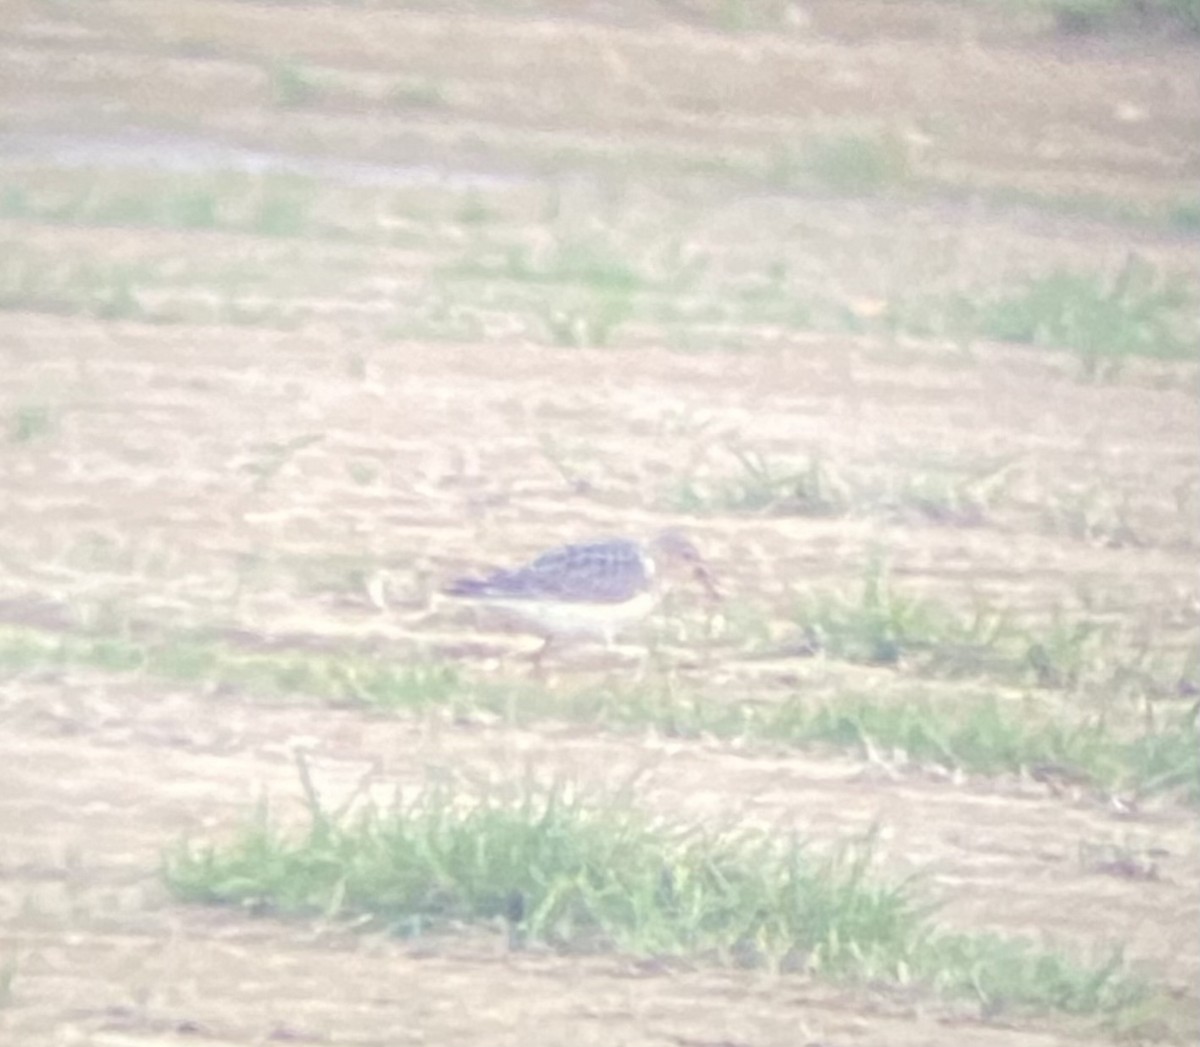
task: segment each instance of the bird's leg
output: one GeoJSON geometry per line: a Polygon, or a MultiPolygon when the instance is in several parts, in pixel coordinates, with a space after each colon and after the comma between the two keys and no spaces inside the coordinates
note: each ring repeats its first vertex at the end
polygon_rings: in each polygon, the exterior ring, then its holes
{"type": "Polygon", "coordinates": [[[645,646],[642,656],[638,657],[636,670],[634,676],[634,684],[639,687],[645,684],[654,655],[649,646],[645,646]]]}
{"type": "Polygon", "coordinates": [[[643,653],[639,660],[635,681],[640,686],[645,685],[647,681],[652,675],[659,676],[665,673],[667,664],[663,649],[663,637],[660,629],[650,630],[643,648],[643,653]]]}
{"type": "Polygon", "coordinates": [[[533,676],[540,680],[544,679],[543,661],[546,654],[553,644],[553,636],[548,634],[544,639],[542,646],[532,655],[531,663],[533,676]]]}

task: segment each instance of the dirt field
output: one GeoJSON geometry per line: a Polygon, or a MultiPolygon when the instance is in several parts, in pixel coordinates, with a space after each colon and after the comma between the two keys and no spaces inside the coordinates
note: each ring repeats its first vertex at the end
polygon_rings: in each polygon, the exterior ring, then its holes
{"type": "Polygon", "coordinates": [[[584,688],[664,688],[716,709],[927,702],[949,714],[985,695],[1013,720],[1194,742],[1200,597],[1196,568],[1200,462],[1195,325],[1170,357],[1104,337],[1130,318],[1152,328],[1176,291],[1195,302],[1200,174],[1200,43],[1161,26],[1076,38],[1032,11],[947,3],[673,4],[350,4],[9,0],[0,30],[0,989],[0,1039],[15,1045],[180,1043],[838,1045],[1195,1042],[1200,1014],[1200,782],[1022,759],[986,772],[961,754],[918,760],[894,737],[794,741],[580,712],[584,688]],[[323,920],[285,921],[178,903],[161,883],[162,854],[184,837],[224,839],[265,793],[287,819],[300,811],[297,750],[334,800],[360,786],[416,788],[438,774],[619,784],[641,773],[639,803],[658,816],[793,830],[826,847],[876,829],[879,875],[920,875],[945,927],[1015,935],[1087,958],[1119,945],[1155,1003],[1132,1017],[1003,1011],[922,991],[641,957],[510,950],[490,928],[404,940],[323,920]],[[648,628],[655,656],[646,664],[637,635],[615,652],[565,650],[538,682],[522,658],[534,643],[433,599],[448,577],[597,533],[641,534],[682,523],[705,551],[726,598],[712,614],[683,586],[648,628]],[[877,561],[903,593],[966,616],[985,606],[1045,644],[953,669],[927,651],[894,659],[854,657],[796,622],[806,594],[855,594],[877,561]],[[239,658],[450,664],[459,675],[455,702],[414,711],[247,681],[239,658]],[[1112,317],[1073,345],[1005,344],[981,320],[999,290],[1064,272],[1096,274],[1112,317]],[[219,668],[190,674],[149,654],[186,641],[219,668]],[[485,700],[496,685],[524,689],[513,728],[485,700]],[[1140,272],[1152,273],[1143,299],[1121,297],[1140,272]]]}

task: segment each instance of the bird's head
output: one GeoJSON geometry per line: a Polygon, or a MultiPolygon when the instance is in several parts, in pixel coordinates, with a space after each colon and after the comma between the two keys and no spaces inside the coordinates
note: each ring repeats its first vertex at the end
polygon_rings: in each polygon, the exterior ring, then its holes
{"type": "Polygon", "coordinates": [[[668,571],[677,570],[689,572],[702,586],[712,601],[719,601],[721,596],[710,571],[694,542],[680,527],[668,527],[654,536],[649,543],[649,550],[655,561],[668,571]]]}

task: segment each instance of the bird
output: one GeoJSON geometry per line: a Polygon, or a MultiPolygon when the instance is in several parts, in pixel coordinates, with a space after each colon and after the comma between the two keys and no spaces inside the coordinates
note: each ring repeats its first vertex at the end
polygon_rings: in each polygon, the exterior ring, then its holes
{"type": "Polygon", "coordinates": [[[695,544],[682,529],[673,527],[662,530],[644,544],[627,538],[604,538],[551,548],[521,567],[497,569],[479,578],[457,578],[441,589],[444,596],[497,610],[544,640],[532,659],[539,672],[546,652],[559,641],[571,639],[599,639],[610,649],[621,632],[646,617],[660,599],[662,575],[679,568],[687,568],[714,602],[721,596],[695,544]]]}

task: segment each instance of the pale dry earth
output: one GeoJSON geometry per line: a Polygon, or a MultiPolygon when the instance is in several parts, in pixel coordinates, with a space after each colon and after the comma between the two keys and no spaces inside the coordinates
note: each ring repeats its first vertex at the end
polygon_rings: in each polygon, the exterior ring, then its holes
{"type": "MultiPolygon", "coordinates": [[[[31,404],[50,409],[50,433],[0,447],[0,625],[56,638],[115,628],[136,636],[204,629],[246,645],[455,661],[470,683],[525,679],[525,639],[493,632],[431,599],[445,577],[582,536],[686,523],[711,561],[732,610],[779,624],[799,590],[856,585],[879,550],[908,589],[966,607],[981,599],[1035,622],[1061,610],[1102,614],[1172,654],[1195,646],[1200,606],[1195,566],[1200,416],[1192,365],[1133,364],[1109,381],[1085,382],[1071,357],[990,345],[741,326],[739,351],[689,349],[666,323],[630,324],[604,349],[549,349],[497,305],[488,338],[454,341],[380,330],[435,296],[481,293],[429,275],[470,255],[477,241],[448,211],[444,188],[411,188],[405,214],[354,208],[357,187],[335,184],[324,206],[355,235],[343,240],[0,219],[4,252],[65,268],[83,259],[146,265],[158,276],[141,300],[176,310],[157,324],[8,306],[0,315],[0,407],[6,420],[31,404]],[[686,466],[702,478],[728,467],[730,445],[785,457],[816,450],[843,472],[1010,468],[1007,495],[978,527],[878,511],[829,519],[673,509],[670,496],[686,466]],[[1099,490],[1137,537],[1075,536],[1047,522],[1047,510],[1099,490]],[[212,282],[226,280],[280,310],[277,324],[224,324],[212,282]]],[[[612,787],[638,776],[639,802],[658,815],[796,830],[827,847],[876,827],[881,874],[919,874],[949,927],[1027,935],[1087,956],[1117,943],[1172,1004],[1139,1038],[1194,1043],[1200,973],[1200,850],[1194,810],[1176,796],[1133,798],[1019,774],[987,779],[855,754],[603,732],[586,724],[396,715],[52,664],[2,675],[0,715],[0,1034],[11,1044],[348,1043],[975,1045],[1093,1043],[1118,1031],[1052,1016],[981,1018],[975,1006],[893,989],[841,989],[800,978],[634,959],[511,952],[490,928],[408,943],[316,922],[293,924],[178,905],[158,880],[162,852],[183,837],[226,838],[266,792],[287,817],[299,816],[298,750],[333,799],[368,783],[381,798],[449,771],[503,783],[519,772],[612,787]],[[1140,876],[1095,867],[1084,856],[1111,844],[1146,857],[1140,876]]],[[[0,130],[21,168],[67,179],[47,143],[149,132],[409,168],[429,164],[493,179],[508,238],[540,244],[547,184],[563,209],[609,215],[627,245],[674,230],[733,280],[776,244],[800,287],[862,310],[912,284],[931,291],[1072,265],[1115,271],[1131,251],[1171,271],[1195,265],[1195,234],[966,197],[848,199],[736,181],[790,135],[882,125],[904,142],[921,177],[970,190],[1107,193],[1156,203],[1194,192],[1200,170],[1198,46],[1158,35],[1084,41],[1047,35],[1037,19],[943,4],[813,3],[770,32],[724,33],[703,4],[424,8],[198,1],[175,9],[133,0],[88,5],[9,0],[0,32],[0,130]],[[281,107],[272,96],[272,69],[282,60],[319,65],[334,86],[310,105],[281,107]],[[718,185],[691,182],[719,160],[718,185]]],[[[720,702],[858,687],[903,693],[895,673],[797,657],[751,658],[731,624],[705,622],[682,591],[666,619],[668,672],[720,702]]],[[[551,685],[634,676],[634,643],[615,660],[565,654],[551,685]]],[[[945,696],[970,682],[926,681],[945,696]]]]}
{"type": "MultiPolygon", "coordinates": [[[[351,642],[394,653],[445,649],[470,624],[430,611],[419,582],[579,533],[642,530],[671,517],[639,510],[639,482],[665,448],[657,423],[698,399],[712,416],[756,438],[822,424],[859,453],[899,431],[915,443],[957,428],[969,439],[1048,442],[1075,411],[1102,420],[1088,442],[1120,462],[1135,445],[1158,472],[1192,465],[1172,435],[1193,420],[1194,403],[1182,390],[1082,384],[1039,361],[997,352],[960,378],[953,402],[933,396],[944,370],[865,361],[851,345],[813,346],[802,364],[777,356],[695,357],[614,349],[561,356],[464,346],[377,356],[364,377],[347,376],[337,344],[314,336],[113,327],[24,316],[6,324],[6,372],[53,384],[68,406],[60,438],[10,457],[4,534],[6,618],[77,630],[115,607],[143,623],[222,626],[295,644],[351,642]],[[556,431],[621,448],[610,497],[571,494],[545,463],[535,438],[537,419],[552,418],[556,431]],[[383,614],[351,580],[305,578],[327,556],[350,556],[388,569],[400,598],[383,614]],[[240,467],[265,441],[283,441],[318,426],[322,436],[260,490],[240,467]],[[382,461],[379,479],[364,490],[345,475],[344,459],[359,452],[382,461]],[[953,418],[963,410],[978,420],[969,431],[953,418]],[[262,565],[240,582],[248,553],[262,565]],[[838,410],[852,396],[866,411],[838,410]],[[621,381],[636,366],[636,389],[621,381]]],[[[281,798],[298,792],[292,748],[312,753],[319,784],[338,794],[370,770],[380,784],[411,785],[432,767],[501,776],[514,746],[539,774],[614,783],[647,766],[646,804],[681,817],[758,819],[830,842],[880,825],[884,868],[925,874],[950,923],[1051,936],[1085,951],[1113,941],[1181,992],[1200,970],[1192,924],[1199,908],[1193,815],[1166,803],[1129,813],[1081,790],[1058,795],[1033,782],[954,781],[845,760],[595,735],[580,727],[524,732],[430,721],[408,726],[365,714],[257,703],[69,670],[48,670],[5,685],[8,903],[20,964],[11,1028],[33,1038],[62,1028],[201,1029],[235,1039],[285,1026],[301,1036],[395,1043],[395,1022],[461,1038],[538,1027],[552,1043],[586,1013],[603,1037],[688,1038],[691,1019],[673,1027],[657,990],[600,963],[469,954],[346,938],[303,940],[172,908],[154,879],[160,849],[184,833],[228,831],[263,788],[281,798]],[[448,1006],[444,964],[480,965],[470,1027],[437,1024],[431,991],[448,1006]],[[1154,857],[1154,880],[1098,874],[1079,859],[1086,847],[1131,842],[1154,857]],[[361,1001],[344,1009],[306,1002],[327,949],[361,1001]],[[517,1013],[502,1002],[555,969],[571,988],[532,1000],[517,1013]],[[372,997],[365,969],[394,962],[411,992],[372,997]],[[230,987],[238,962],[256,971],[274,1015],[230,987]],[[89,962],[61,944],[61,934],[101,953],[89,962]],[[104,972],[101,983],[72,984],[92,964],[104,972]],[[75,1002],[58,1011],[47,1000],[62,991],[75,1002]],[[592,995],[618,994],[610,1013],[592,995]],[[165,950],[171,962],[135,958],[165,950]]],[[[1085,581],[1132,611],[1195,600],[1185,568],[1192,551],[1106,549],[1000,530],[763,520],[691,522],[733,599],[767,601],[780,585],[854,578],[872,542],[885,541],[898,573],[935,591],[987,590],[1015,601],[1052,602],[1085,581]]],[[[749,996],[720,1019],[729,1042],[791,1042],[798,1013],[817,1042],[922,1042],[950,1019],[953,1038],[1007,1036],[948,1018],[942,1008],[886,1003],[900,1015],[853,1018],[838,996],[810,1007],[786,979],[771,987],[753,977],[745,990],[776,1001],[765,1018],[761,996],[749,996]]],[[[659,975],[675,994],[710,996],[712,973],[659,975]]],[[[749,687],[758,667],[733,660],[712,668],[713,679],[749,687]]],[[[1057,446],[1053,464],[1068,476],[1082,464],[1057,446]]],[[[479,672],[523,673],[517,662],[479,672]]]]}

